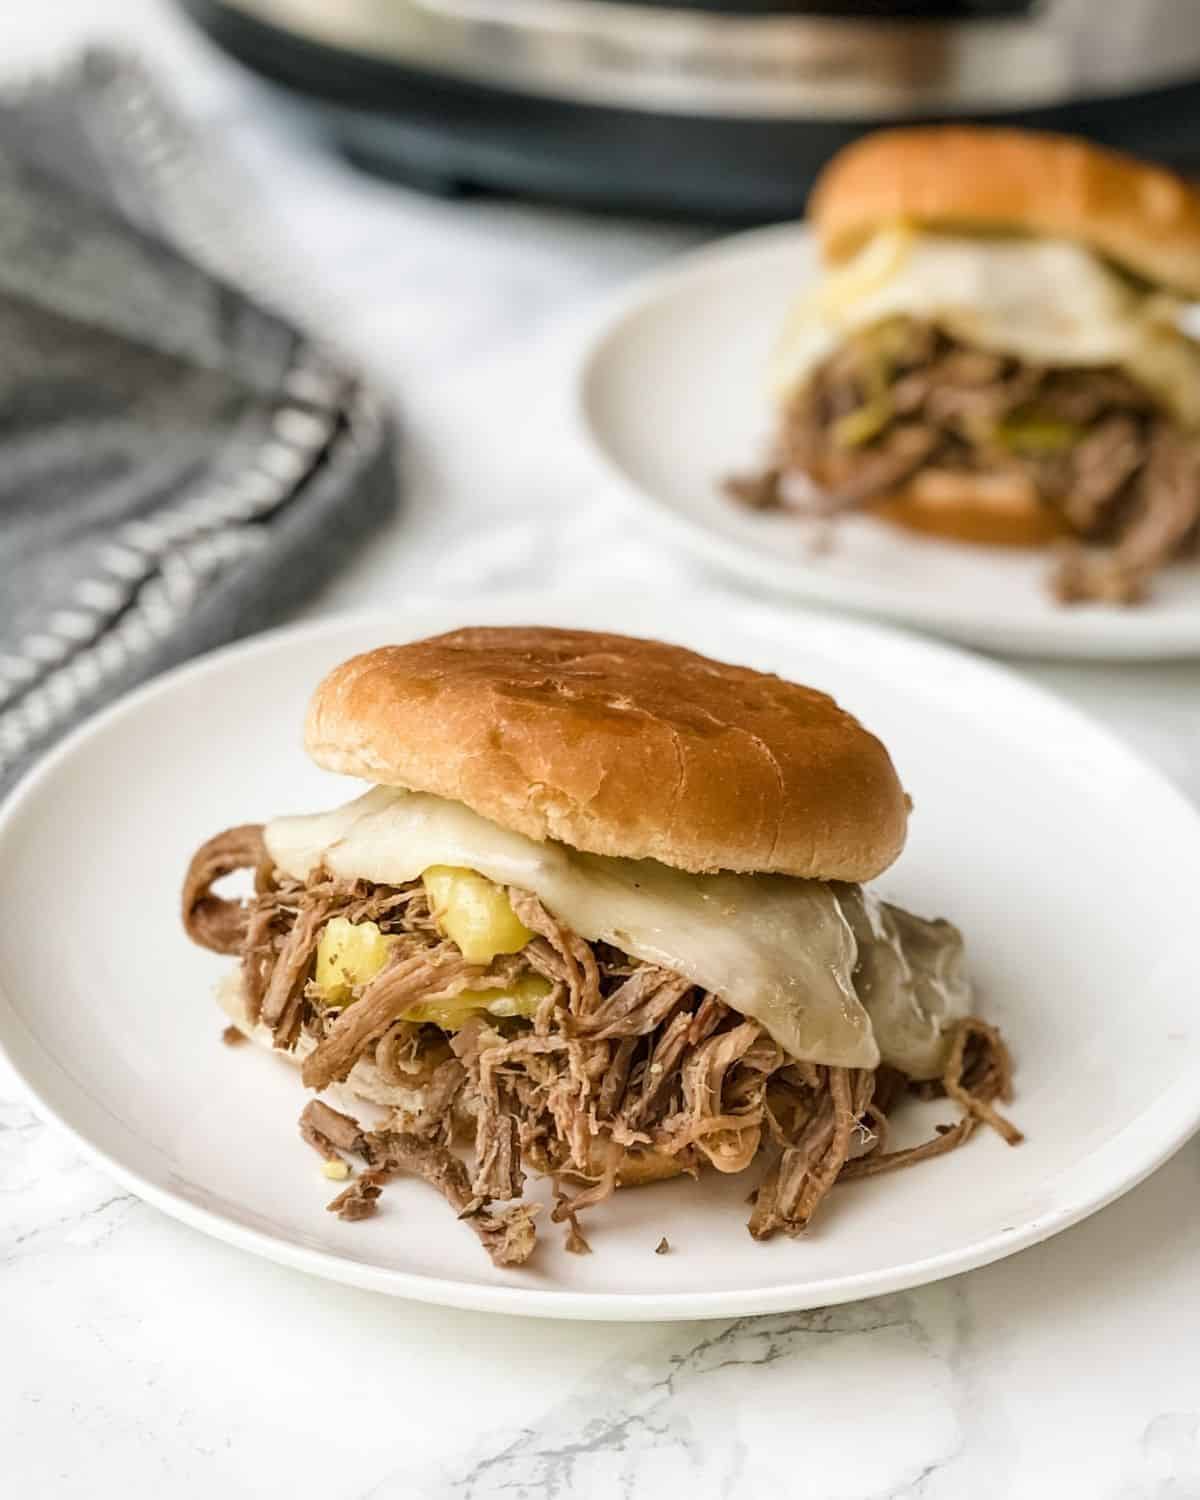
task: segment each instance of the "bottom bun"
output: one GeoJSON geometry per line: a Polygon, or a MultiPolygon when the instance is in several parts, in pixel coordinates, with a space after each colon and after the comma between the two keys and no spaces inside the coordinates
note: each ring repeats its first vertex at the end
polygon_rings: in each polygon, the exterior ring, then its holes
{"type": "MultiPolygon", "coordinates": [[[[354,1096],[394,1112],[397,1116],[396,1127],[401,1129],[422,1110],[426,1101],[425,1086],[436,1062],[425,1068],[415,1067],[412,1083],[395,1083],[384,1078],[375,1063],[360,1058],[341,1087],[354,1096]]],[[[271,1029],[262,1022],[254,1022],[247,1013],[241,974],[236,970],[218,984],[215,997],[232,1024],[249,1040],[300,1067],[317,1045],[311,1037],[303,1034],[292,1051],[276,1050],[271,1029]]],[[[684,1173],[678,1159],[644,1146],[624,1149],[617,1169],[616,1186],[635,1187],[666,1180],[684,1173]]],[[[455,1106],[453,1129],[454,1140],[469,1141],[474,1137],[475,1115],[474,1103],[464,1102],[455,1106]]],[[[436,1061],[444,1061],[444,1053],[436,1061]]]]}
{"type": "Polygon", "coordinates": [[[1006,474],[980,475],[957,474],[952,471],[924,471],[902,489],[870,504],[868,510],[879,518],[909,530],[972,544],[1026,548],[1044,546],[1071,534],[1071,528],[1059,512],[1041,500],[1030,486],[1006,474]]]}

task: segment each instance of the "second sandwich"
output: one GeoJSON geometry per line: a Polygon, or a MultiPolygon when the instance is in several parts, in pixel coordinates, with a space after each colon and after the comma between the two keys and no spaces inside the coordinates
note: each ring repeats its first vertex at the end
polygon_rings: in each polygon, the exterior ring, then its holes
{"type": "Polygon", "coordinates": [[[863,509],[915,530],[977,543],[1059,546],[1050,581],[1059,601],[1137,602],[1166,562],[1195,552],[1200,524],[1200,347],[1186,330],[1185,303],[1200,296],[1200,192],[1171,173],[1075,139],[1008,130],[926,127],[868,136],[835,157],[814,190],[810,210],[826,273],[792,310],[772,364],[772,385],[780,416],[769,470],[730,487],[747,504],[822,513],[863,509]]]}

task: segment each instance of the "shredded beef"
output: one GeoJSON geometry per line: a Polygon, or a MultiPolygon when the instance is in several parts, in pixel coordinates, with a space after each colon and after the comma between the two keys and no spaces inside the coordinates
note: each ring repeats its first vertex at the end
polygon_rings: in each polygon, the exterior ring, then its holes
{"type": "Polygon", "coordinates": [[[873,1077],[869,1071],[826,1068],[825,1087],[815,1092],[806,1121],[791,1145],[787,1145],[759,1189],[749,1226],[752,1236],[763,1240],[779,1229],[792,1236],[805,1231],[816,1209],[849,1161],[856,1126],[870,1101],[873,1077]]]}
{"type": "Polygon", "coordinates": [[[376,1212],[377,1201],[381,1195],[382,1188],[379,1180],[373,1174],[360,1177],[335,1197],[327,1206],[327,1210],[336,1214],[342,1219],[348,1221],[358,1221],[371,1216],[376,1212]]]}
{"type": "Polygon", "coordinates": [[[1072,547],[1061,557],[1054,581],[1058,597],[1067,602],[1095,599],[1121,604],[1135,603],[1145,596],[1152,576],[1193,542],[1200,520],[1200,445],[1161,422],[1152,429],[1145,461],[1136,479],[1119,538],[1110,547],[1072,547]]]}
{"type": "Polygon", "coordinates": [[[261,1003],[260,1019],[273,1030],[275,1047],[290,1050],[299,1039],[305,990],[312,973],[321,932],[335,910],[335,899],[323,894],[299,908],[294,923],[278,950],[261,1003]]]}
{"type": "Polygon", "coordinates": [[[1038,409],[1047,416],[1080,426],[1088,426],[1111,410],[1125,411],[1142,416],[1152,416],[1157,404],[1147,391],[1122,371],[1113,367],[1074,369],[1061,369],[1049,371],[1038,390],[1038,409]]]}
{"type": "Polygon", "coordinates": [[[357,1120],[320,1100],[314,1098],[306,1106],[300,1117],[300,1128],[303,1138],[325,1155],[325,1147],[361,1154],[365,1149],[365,1136],[357,1120]]]}
{"type": "Polygon", "coordinates": [[[544,945],[530,944],[526,951],[532,964],[543,976],[566,985],[570,995],[572,1011],[579,1017],[584,1017],[599,1004],[599,972],[593,948],[552,917],[533,894],[516,888],[509,888],[508,893],[514,911],[525,926],[542,937],[544,945]]]}
{"type": "Polygon", "coordinates": [[[360,1155],[371,1168],[330,1202],[328,1210],[349,1221],[373,1215],[384,1184],[400,1172],[419,1176],[446,1198],[460,1220],[472,1229],[497,1265],[521,1264],[527,1259],[535,1247],[534,1209],[520,1204],[495,1212],[488,1207],[489,1199],[473,1190],[464,1164],[444,1145],[410,1133],[384,1129],[367,1132],[352,1118],[314,1099],[307,1105],[300,1118],[300,1133],[325,1159],[341,1159],[335,1147],[360,1155]]]}
{"type": "Polygon", "coordinates": [[[261,825],[242,825],[228,830],[207,841],[193,856],[185,877],[182,896],[183,926],[195,943],[216,952],[229,955],[240,954],[245,940],[248,906],[246,902],[223,899],[212,894],[212,886],[233,872],[246,868],[256,870],[267,861],[261,825]]]}
{"type": "Polygon", "coordinates": [[[648,1034],[656,1030],[676,1008],[691,986],[690,982],[668,970],[647,963],[634,972],[591,1012],[579,1020],[579,1032],[597,1041],[648,1034]]]}
{"type": "Polygon", "coordinates": [[[1033,512],[1043,507],[1076,542],[1062,550],[1050,576],[1051,591],[1061,603],[1096,600],[1126,605],[1144,599],[1153,576],[1172,560],[1195,552],[1200,523],[1200,438],[1184,433],[1149,392],[1118,368],[1046,368],[962,345],[929,323],[898,319],[852,336],[819,366],[783,417],[771,459],[761,475],[735,478],[727,487],[733,498],[755,509],[792,508],[820,517],[883,500],[910,481],[921,496],[1033,512]]]}
{"type": "Polygon", "coordinates": [[[780,486],[783,471],[777,466],[770,466],[753,473],[732,475],[725,482],[725,489],[729,496],[747,509],[765,511],[775,509],[784,502],[780,486]]]}
{"type": "Polygon", "coordinates": [[[364,990],[359,1000],[343,1009],[323,1039],[303,1063],[302,1076],[306,1086],[318,1091],[346,1078],[362,1053],[401,1013],[419,1001],[447,998],[472,985],[479,977],[479,968],[466,963],[454,945],[445,941],[432,948],[398,945],[394,959],[364,990]]]}
{"type": "Polygon", "coordinates": [[[939,434],[935,428],[922,424],[912,423],[895,426],[879,443],[854,462],[842,462],[830,466],[826,486],[829,510],[841,510],[854,507],[879,495],[888,493],[905,482],[933,456],[939,445],[939,434]]]}
{"type": "MultiPolygon", "coordinates": [[[[612,1121],[618,1104],[626,1092],[633,1061],[639,1044],[637,1037],[623,1037],[611,1052],[610,1059],[598,1090],[595,1111],[596,1118],[601,1121],[612,1121]]],[[[675,1017],[672,1025],[682,1020],[684,1028],[690,1023],[690,1018],[675,1017]]]]}
{"type": "Polygon", "coordinates": [[[424,1099],[419,1112],[406,1122],[407,1131],[423,1139],[431,1139],[447,1145],[452,1140],[454,1131],[454,1106],[468,1079],[467,1071],[455,1057],[449,1057],[436,1066],[424,1090],[424,1099]]]}
{"type": "Polygon", "coordinates": [[[802,1233],[836,1182],[888,1171],[955,1148],[982,1121],[1014,1144],[1021,1136],[994,1107],[1011,1093],[1011,1062],[996,1031],[975,1019],[960,1024],[938,1092],[956,1103],[962,1119],[920,1148],[887,1152],[887,1113],[913,1085],[892,1070],[847,1070],[791,1060],[761,1026],[678,974],[573,934],[526,891],[509,891],[514,910],[537,936],[519,953],[474,966],[438,930],[419,881],[400,888],[334,881],[319,870],[306,885],[264,869],[261,829],[244,827],[208,842],[189,868],[184,904],[189,930],[199,943],[240,944],[247,1003],[282,1048],[292,1050],[303,1035],[313,1044],[301,1073],[315,1091],[347,1078],[358,1062],[374,1062],[382,1080],[404,1086],[419,1103],[394,1114],[388,1129],[371,1130],[320,1100],[311,1100],[300,1118],[301,1137],[329,1162],[356,1154],[371,1168],[330,1202],[329,1210],[351,1220],[372,1214],[386,1179],[400,1172],[416,1174],[441,1192],[499,1265],[521,1264],[534,1250],[533,1211],[519,1203],[528,1169],[551,1177],[556,1197],[551,1219],[566,1226],[569,1250],[587,1250],[578,1215],[607,1198],[623,1180],[696,1173],[705,1165],[735,1174],[761,1158],[766,1168],[748,1225],[754,1237],[802,1233]],[[394,942],[387,967],[339,1004],[330,1004],[311,980],[321,931],[332,916],[375,921],[394,942]],[[406,1018],[412,1007],[470,990],[503,987],[535,973],[552,984],[531,1020],[476,1012],[453,1034],[406,1018]],[[222,902],[210,886],[241,865],[256,870],[256,894],[246,902],[222,902]],[[475,1116],[474,1171],[453,1153],[455,1123],[475,1116]]]}
{"type": "Polygon", "coordinates": [[[930,1092],[930,1098],[939,1093],[954,1100],[965,1113],[954,1125],[939,1125],[933,1138],[917,1146],[889,1153],[886,1149],[886,1117],[876,1109],[873,1120],[875,1139],[871,1149],[844,1167],[838,1181],[850,1181],[904,1168],[955,1149],[969,1138],[978,1122],[989,1124],[1009,1145],[1020,1144],[1023,1134],[993,1107],[996,1099],[1006,1102],[1012,1098],[1012,1061],[998,1029],[972,1016],[958,1023],[942,1080],[930,1092]]]}
{"type": "Polygon", "coordinates": [[[1072,458],[1071,472],[1058,481],[1063,511],[1080,534],[1097,534],[1104,528],[1123,489],[1145,460],[1143,437],[1136,421],[1127,414],[1118,413],[1105,418],[1076,445],[1072,458]]]}
{"type": "Polygon", "coordinates": [[[1010,1145],[1019,1144],[1023,1138],[1022,1133],[994,1108],[994,1099],[1009,1102],[1012,1097],[1012,1064],[1008,1050],[997,1029],[976,1017],[969,1017],[958,1024],[943,1079],[944,1093],[961,1107],[967,1117],[986,1123],[1010,1145]]]}
{"type": "Polygon", "coordinates": [[[461,1220],[471,1228],[497,1265],[522,1264],[534,1250],[536,1234],[534,1223],[536,1208],[519,1204],[501,1211],[490,1211],[486,1200],[473,1192],[465,1165],[447,1147],[423,1140],[413,1134],[385,1131],[372,1132],[367,1138],[367,1158],[373,1165],[376,1176],[404,1172],[419,1176],[443,1195],[461,1220]]]}

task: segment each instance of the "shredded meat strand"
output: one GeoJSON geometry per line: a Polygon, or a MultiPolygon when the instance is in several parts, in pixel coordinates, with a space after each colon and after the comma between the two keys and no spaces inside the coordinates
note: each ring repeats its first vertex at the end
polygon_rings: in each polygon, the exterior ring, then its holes
{"type": "Polygon", "coordinates": [[[470,986],[479,976],[478,966],[468,965],[449,943],[436,950],[408,951],[398,947],[396,957],[364,990],[360,998],[341,1012],[329,1031],[303,1064],[302,1077],[306,1086],[317,1091],[346,1078],[361,1054],[402,1012],[419,1001],[447,998],[470,986]]]}
{"type": "Polygon", "coordinates": [[[322,896],[302,909],[279,949],[262,1000],[259,1014],[262,1021],[272,1028],[275,1047],[290,1050],[299,1038],[302,1020],[302,1006],[306,986],[312,974],[321,930],[335,910],[333,899],[322,896]]]}
{"type": "Polygon", "coordinates": [[[759,1189],[750,1221],[750,1232],[755,1238],[766,1239],[778,1230],[794,1236],[805,1231],[815,1211],[843,1171],[849,1159],[858,1120],[869,1105],[874,1076],[867,1071],[829,1068],[821,1091],[795,1144],[786,1147],[759,1189]]]}
{"type": "Polygon", "coordinates": [[[207,841],[193,856],[186,873],[182,895],[182,916],[185,929],[194,942],[215,952],[228,955],[240,955],[245,938],[248,907],[247,902],[222,899],[212,894],[212,886],[228,875],[244,868],[256,869],[267,860],[262,825],[252,824],[229,829],[207,841]]]}
{"type": "Polygon", "coordinates": [[[541,971],[553,981],[563,982],[567,985],[575,1014],[584,1018],[600,1001],[600,977],[592,947],[553,918],[533,893],[510,887],[508,893],[513,910],[525,926],[542,937],[561,967],[561,972],[547,972],[554,964],[547,964],[541,971]]]}
{"type": "Polygon", "coordinates": [[[307,1141],[314,1133],[331,1145],[345,1151],[361,1154],[365,1151],[365,1136],[360,1125],[354,1117],[335,1109],[324,1101],[313,1099],[307,1104],[300,1117],[301,1133],[307,1141]]]}
{"type": "Polygon", "coordinates": [[[839,1181],[847,1182],[895,1171],[947,1153],[956,1149],[968,1139],[974,1130],[976,1122],[973,1117],[965,1117],[946,1130],[920,1145],[892,1152],[866,1155],[846,1163],[839,1177],[839,1181]]]}
{"type": "Polygon", "coordinates": [[[473,1192],[465,1166],[447,1147],[421,1139],[412,1134],[384,1130],[368,1135],[367,1157],[378,1174],[409,1173],[420,1177],[444,1196],[459,1218],[471,1228],[496,1264],[501,1266],[524,1263],[534,1251],[536,1234],[534,1223],[536,1206],[517,1205],[498,1212],[488,1210],[486,1202],[473,1192]]]}
{"type": "Polygon", "coordinates": [[[945,1093],[960,1106],[966,1115],[986,1123],[1010,1145],[1021,1143],[1023,1134],[994,1108],[992,1101],[997,1098],[1010,1103],[1012,1096],[1012,1066],[1010,1054],[997,1028],[976,1017],[969,1017],[958,1023],[943,1080],[945,1093]]]}
{"type": "Polygon", "coordinates": [[[1012,1097],[1012,1059],[998,1029],[972,1016],[958,1023],[941,1083],[941,1091],[964,1111],[961,1119],[922,1144],[890,1153],[879,1149],[846,1164],[839,1180],[850,1181],[901,1169],[954,1150],[968,1139],[980,1121],[992,1127],[1009,1145],[1020,1144],[1024,1135],[994,1108],[992,1101],[997,1098],[1007,1103],[1012,1097]]]}
{"type": "Polygon", "coordinates": [[[692,986],[691,982],[671,971],[647,964],[637,970],[593,1010],[579,1019],[579,1032],[597,1041],[647,1034],[656,1030],[667,1018],[692,986]]]}
{"type": "Polygon", "coordinates": [[[347,1221],[358,1221],[372,1216],[376,1211],[377,1203],[382,1191],[382,1185],[375,1175],[367,1173],[352,1183],[332,1200],[327,1206],[328,1211],[347,1221]]]}
{"type": "Polygon", "coordinates": [[[444,1144],[452,1139],[454,1131],[454,1107],[467,1081],[467,1071],[455,1057],[449,1057],[435,1067],[425,1088],[423,1101],[419,1112],[406,1122],[407,1130],[420,1138],[434,1140],[444,1144]]]}
{"type": "Polygon", "coordinates": [[[302,1138],[327,1161],[356,1155],[370,1168],[328,1205],[343,1219],[370,1216],[389,1177],[410,1172],[438,1189],[499,1265],[523,1264],[535,1246],[533,1211],[520,1202],[528,1170],[550,1177],[555,1197],[551,1220],[565,1225],[569,1250],[587,1251],[579,1215],[606,1200],[624,1180],[698,1173],[704,1166],[735,1174],[761,1159],[764,1172],[748,1225],[755,1238],[804,1232],[836,1183],[890,1171],[953,1150],[982,1122],[1014,1145],[1022,1136],[995,1107],[1011,1098],[1012,1061],[996,1029],[972,1017],[956,1028],[944,1076],[937,1085],[915,1085],[892,1069],[848,1070],[791,1060],[761,1026],[679,975],[571,933],[526,892],[511,891],[514,909],[536,936],[520,953],[472,966],[438,930],[419,881],[400,888],[334,881],[318,870],[306,885],[264,869],[261,830],[246,826],[208,841],[189,868],[183,899],[196,941],[228,945],[239,935],[247,1002],[285,1050],[308,1038],[303,1080],[314,1091],[347,1079],[358,1062],[374,1063],[380,1079],[402,1088],[415,1102],[395,1111],[388,1127],[372,1130],[321,1100],[310,1100],[298,1122],[302,1138]],[[333,915],[378,923],[393,945],[387,967],[344,1002],[329,1004],[312,979],[320,933],[333,915]],[[502,988],[535,973],[553,986],[530,1021],[476,1012],[453,1034],[409,1018],[413,1008],[471,989],[502,988]],[[888,1116],[907,1092],[946,1096],[962,1118],[919,1147],[888,1151],[888,1116]],[[240,867],[255,870],[255,895],[244,902],[223,902],[211,895],[211,884],[240,867]],[[473,1170],[453,1152],[456,1128],[475,1117],[473,1170]]]}

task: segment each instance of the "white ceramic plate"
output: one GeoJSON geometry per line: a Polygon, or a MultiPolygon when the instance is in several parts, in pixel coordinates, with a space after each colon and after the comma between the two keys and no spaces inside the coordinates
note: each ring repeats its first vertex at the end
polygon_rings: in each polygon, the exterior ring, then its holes
{"type": "Polygon", "coordinates": [[[803,226],[791,225],[747,233],[683,259],[672,269],[635,283],[602,317],[577,374],[582,425],[594,451],[627,492],[647,504],[677,542],[754,582],[842,608],[884,616],[992,650],[1063,657],[1146,658],[1200,654],[1200,568],[1170,568],[1156,582],[1152,601],[1137,610],[1094,605],[1064,609],[1053,604],[1043,586],[1048,558],[1036,552],[976,547],[919,537],[861,516],[842,520],[827,551],[814,550],[811,525],[787,516],[747,512],[720,493],[723,477],[753,470],[765,453],[771,424],[764,375],[769,351],[789,306],[817,270],[811,240],[803,226]]]}
{"type": "MultiPolygon", "coordinates": [[[[676,600],[541,598],[477,600],[472,622],[577,623],[661,636],[830,689],[885,738],[916,805],[909,848],[880,888],[920,912],[949,914],[965,928],[982,1011],[1001,1022],[1019,1063],[1014,1113],[1029,1139],[1015,1150],[984,1132],[958,1153],[915,1170],[838,1189],[807,1239],[756,1244],[744,1229],[750,1178],[677,1182],[620,1194],[587,1222],[595,1254],[572,1258],[548,1224],[536,1260],[522,1271],[497,1271],[436,1195],[416,1180],[393,1183],[375,1220],[344,1225],[323,1210],[333,1191],[295,1131],[304,1094],[293,1066],[254,1048],[226,1049],[210,990],[229,962],[191,947],[179,929],[178,890],[188,855],[209,834],[234,823],[337,804],[354,786],[311,767],[299,745],[303,708],[318,676],[354,651],[463,624],[461,605],[412,609],[391,618],[324,622],[267,636],[174,673],[110,710],[54,751],[0,814],[0,1043],[40,1103],[122,1182],[171,1214],[237,1245],[321,1275],[408,1296],[485,1309],[592,1318],[685,1318],[810,1307],[892,1290],[974,1267],[1049,1236],[1128,1189],[1184,1141],[1200,1116],[1200,1033],[1195,1004],[1195,934],[1200,928],[1200,819],[1174,790],[1096,727],[1003,671],[955,651],[865,626],[747,607],[716,614],[676,600]],[[672,1253],[652,1253],[665,1233],[672,1253]]],[[[927,1105],[923,1129],[952,1111],[927,1105]]]]}

